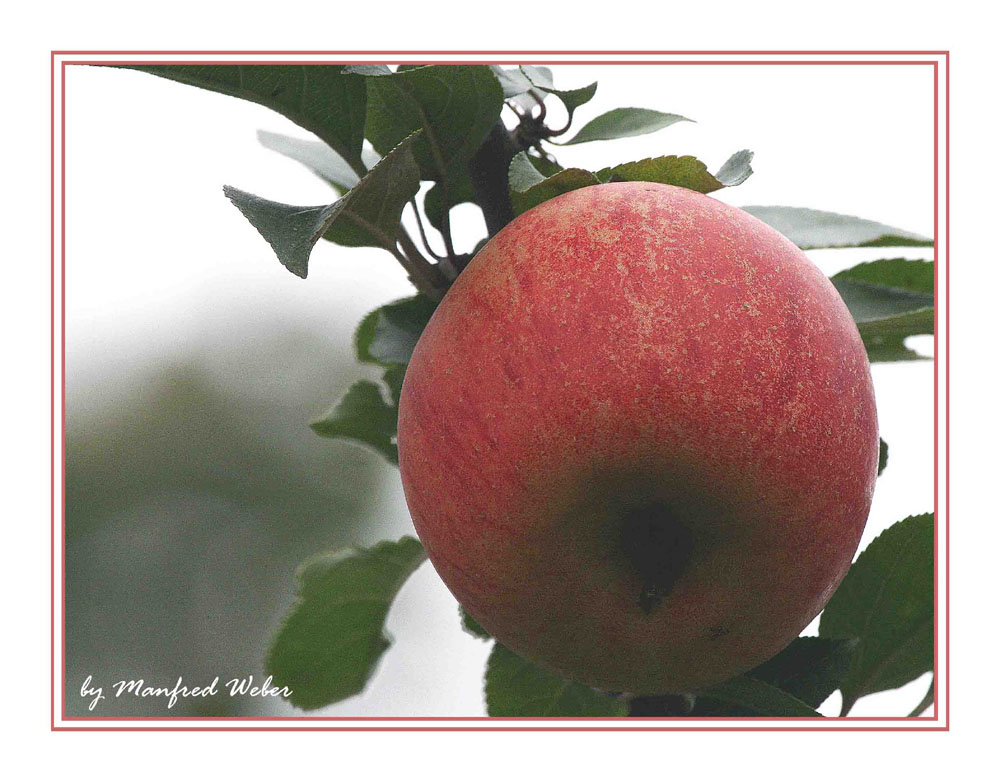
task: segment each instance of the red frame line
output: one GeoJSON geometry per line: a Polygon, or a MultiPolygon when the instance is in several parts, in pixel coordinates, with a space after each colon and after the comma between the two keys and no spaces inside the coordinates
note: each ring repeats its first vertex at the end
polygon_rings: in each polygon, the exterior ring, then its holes
{"type": "MultiPolygon", "coordinates": [[[[939,112],[938,79],[938,69],[935,63],[934,70],[933,95],[935,124],[933,136],[934,154],[934,222],[935,228],[933,252],[934,260],[934,302],[938,302],[938,279],[939,261],[938,245],[938,192],[939,178],[938,165],[939,133],[937,120],[939,112]]],[[[933,572],[934,594],[934,605],[933,628],[934,636],[933,649],[934,671],[938,669],[938,613],[936,609],[938,604],[938,549],[937,534],[934,538],[933,572]]],[[[936,358],[937,353],[938,316],[939,309],[936,305],[934,311],[934,345],[935,359],[934,382],[934,453],[938,453],[938,383],[936,358]]],[[[937,512],[938,500],[938,464],[935,458],[934,471],[934,498],[935,513],[934,522],[936,527],[938,516],[937,512]]],[[[934,688],[934,718],[938,717],[937,678],[935,673],[934,688]]]]}
{"type": "Polygon", "coordinates": [[[610,55],[828,55],[948,55],[949,51],[921,50],[724,50],[433,50],[428,51],[404,50],[389,52],[374,50],[223,50],[219,51],[199,50],[149,50],[145,51],[129,50],[53,50],[52,55],[75,55],[79,54],[104,55],[255,55],[421,55],[610,55]]]}
{"type": "Polygon", "coordinates": [[[50,725],[55,726],[55,651],[54,647],[55,629],[55,445],[55,297],[55,186],[56,182],[55,169],[55,55],[53,54],[50,63],[50,153],[51,157],[50,174],[50,249],[51,253],[50,268],[50,472],[51,476],[50,499],[51,528],[50,575],[50,647],[52,683],[52,694],[50,708],[50,725]]]}
{"type": "MultiPolygon", "coordinates": [[[[114,727],[60,726],[50,728],[54,732],[69,731],[171,732],[210,731],[224,732],[255,731],[280,732],[287,731],[308,732],[325,731],[348,732],[438,732],[442,731],[457,732],[649,732],[662,731],[681,732],[758,732],[777,731],[800,732],[894,732],[907,731],[930,732],[949,732],[949,726],[903,727],[846,727],[842,728],[824,727],[743,727],[721,726],[712,727],[684,726],[653,726],[639,725],[632,727],[620,726],[564,726],[542,727],[529,726],[515,727],[508,726],[484,727],[460,726],[413,726],[401,727],[391,726],[369,727],[347,726],[273,726],[256,727],[222,726],[215,728],[188,726],[114,727]]],[[[602,718],[577,718],[594,721],[602,718]]],[[[761,720],[769,718],[742,718],[753,720],[761,720]]],[[[528,721],[534,718],[514,718],[528,721]]],[[[241,717],[233,719],[245,720],[250,718],[241,717]]],[[[814,721],[818,718],[802,718],[814,721]]],[[[499,718],[481,718],[492,720],[499,718]]],[[[624,720],[631,718],[613,718],[624,720]]],[[[843,718],[825,718],[830,720],[843,718]]],[[[152,720],[160,718],[144,718],[152,720]]]]}
{"type": "MultiPolygon", "coordinates": [[[[937,60],[794,60],[678,60],[657,62],[642,60],[605,61],[601,60],[532,60],[532,64],[545,65],[644,65],[652,66],[683,65],[857,65],[865,66],[880,65],[937,65],[937,60]]],[[[364,60],[352,64],[348,58],[341,62],[306,60],[160,60],[62,60],[62,65],[163,65],[302,65],[367,64],[364,60]]],[[[409,60],[392,58],[386,60],[386,64],[481,65],[485,64],[512,65],[523,64],[523,60],[453,60],[433,62],[426,59],[409,60]]]]}
{"type": "MultiPolygon", "coordinates": [[[[945,53],[944,70],[945,76],[945,254],[947,261],[945,272],[945,323],[946,327],[945,386],[945,498],[946,522],[944,528],[946,574],[945,581],[946,603],[950,600],[950,351],[950,166],[950,57],[945,53]]],[[[948,685],[945,700],[945,723],[950,726],[950,610],[946,612],[945,631],[945,643],[946,655],[945,668],[948,685]]],[[[935,658],[935,717],[938,703],[937,662],[935,658]]],[[[935,323],[935,380],[937,383],[937,323],[935,323]]],[[[935,593],[935,618],[937,615],[937,593],[935,593]]],[[[937,281],[938,267],[935,263],[935,281],[937,281]]],[[[935,415],[937,415],[937,399],[935,399],[935,415]]],[[[935,552],[935,568],[937,565],[937,552],[935,552]]],[[[935,314],[939,309],[935,305],[935,314]]]]}
{"type": "MultiPolygon", "coordinates": [[[[467,61],[448,60],[437,64],[520,64],[522,60],[483,60],[481,55],[644,55],[944,55],[945,71],[945,251],[950,260],[950,86],[949,51],[547,51],[328,51],[93,51],[51,51],[51,238],[50,344],[51,394],[51,513],[52,533],[50,559],[51,577],[51,730],[56,731],[376,731],[721,731],[948,731],[950,718],[950,686],[945,698],[945,725],[835,727],[831,725],[799,726],[703,726],[681,725],[584,726],[478,727],[456,725],[436,726],[242,726],[157,726],[153,727],[56,725],[55,716],[55,493],[56,433],[55,424],[55,277],[56,252],[55,231],[55,64],[57,55],[390,55],[480,55],[479,59],[467,61]]],[[[938,298],[939,117],[938,60],[677,60],[652,62],[644,60],[532,60],[538,64],[575,65],[932,65],[934,77],[934,216],[935,302],[938,298]]],[[[60,130],[61,176],[60,182],[61,356],[62,397],[60,414],[63,443],[66,429],[65,366],[66,256],[65,218],[66,200],[66,65],[175,64],[256,64],[252,61],[156,61],[145,58],[138,61],[61,60],[60,130]]],[[[632,722],[631,718],[363,717],[252,716],[236,718],[241,722],[267,721],[271,722],[342,721],[359,722],[482,721],[496,722],[526,721],[592,722],[596,720],[632,722]]],[[[938,720],[938,610],[934,612],[935,699],[933,716],[909,718],[885,717],[826,717],[825,723],[893,721],[904,719],[914,723],[938,720]]],[[[229,717],[66,717],[64,691],[61,712],[62,722],[84,722],[93,720],[213,722],[234,720],[229,717]]],[[[935,306],[934,361],[935,524],[938,517],[938,310],[935,306]]],[[[62,567],[62,616],[65,623],[65,447],[61,454],[62,480],[60,488],[62,567]]],[[[945,509],[950,509],[950,406],[945,406],[945,509]]],[[[935,534],[934,555],[935,610],[938,604],[938,540],[935,534]]],[[[945,356],[945,399],[950,401],[950,354],[945,356]]],[[[258,64],[331,64],[298,59],[293,61],[264,60],[258,64]]],[[[648,718],[663,723],[697,720],[716,721],[712,718],[648,718]]],[[[949,323],[950,270],[946,269],[946,327],[949,323]]],[[[65,687],[65,625],[61,637],[61,670],[65,687]]],[[[949,553],[950,516],[944,530],[945,556],[949,553]]],[[[945,650],[950,651],[950,614],[945,625],[945,650]]],[[[727,718],[726,722],[759,722],[767,718],[727,718]]],[[[781,718],[781,722],[814,722],[816,718],[781,718]]],[[[430,63],[429,59],[407,60],[391,59],[386,62],[430,63]]],[[[950,653],[946,656],[946,671],[950,672],[950,653]]]]}

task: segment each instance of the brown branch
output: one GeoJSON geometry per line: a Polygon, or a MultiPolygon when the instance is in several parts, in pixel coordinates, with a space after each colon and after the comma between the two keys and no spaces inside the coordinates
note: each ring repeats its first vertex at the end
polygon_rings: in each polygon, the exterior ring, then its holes
{"type": "Polygon", "coordinates": [[[482,209],[489,234],[493,236],[515,217],[510,199],[508,185],[508,169],[512,158],[520,150],[501,120],[498,120],[477,151],[468,166],[476,203],[482,209]]]}

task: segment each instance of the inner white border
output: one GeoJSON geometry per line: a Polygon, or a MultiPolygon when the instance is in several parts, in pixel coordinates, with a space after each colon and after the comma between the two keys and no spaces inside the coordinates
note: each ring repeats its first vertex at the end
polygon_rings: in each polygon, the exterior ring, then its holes
{"type": "Polygon", "coordinates": [[[624,52],[616,53],[444,54],[429,52],[360,54],[349,52],[258,54],[63,53],[54,55],[53,125],[54,129],[53,180],[54,261],[53,272],[54,421],[53,438],[53,627],[52,727],[56,729],[290,730],[353,729],[431,730],[438,729],[515,730],[611,729],[616,730],[773,730],[946,729],[949,688],[946,631],[948,624],[947,474],[946,451],[948,337],[947,284],[948,254],[947,213],[947,60],[944,54],[851,53],[657,54],[624,52]],[[315,62],[320,60],[383,63],[434,61],[509,63],[627,63],[732,61],[799,62],[937,62],[938,110],[937,244],[936,251],[937,291],[937,349],[935,355],[938,384],[937,513],[937,702],[935,718],[903,719],[828,718],[821,720],[756,719],[752,720],[629,719],[625,720],[499,719],[436,719],[226,718],[208,720],[143,718],[139,719],[63,719],[63,607],[62,492],[64,443],[62,421],[63,398],[61,301],[63,296],[62,257],[61,125],[62,63],[84,61],[121,62],[315,62]]]}

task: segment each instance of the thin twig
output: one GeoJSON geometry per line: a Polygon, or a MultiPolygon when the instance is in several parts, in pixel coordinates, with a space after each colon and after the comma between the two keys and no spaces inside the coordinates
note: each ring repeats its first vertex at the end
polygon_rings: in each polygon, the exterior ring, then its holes
{"type": "Polygon", "coordinates": [[[439,261],[443,260],[442,256],[438,255],[431,247],[421,219],[416,201],[416,199],[411,199],[410,204],[412,207],[416,220],[419,232],[423,245],[426,250],[435,260],[439,261]]]}
{"type": "Polygon", "coordinates": [[[398,249],[393,250],[393,254],[409,275],[418,290],[433,299],[438,300],[442,297],[449,284],[442,274],[438,266],[429,262],[420,252],[401,225],[397,233],[398,249]]]}
{"type": "Polygon", "coordinates": [[[445,243],[447,257],[453,267],[455,260],[455,254],[451,236],[449,212],[450,206],[450,195],[447,183],[448,168],[442,156],[434,131],[433,126],[429,121],[423,106],[419,101],[414,101],[414,107],[421,120],[421,124],[435,166],[441,177],[437,185],[441,188],[443,212],[441,232],[445,243]]]}
{"type": "Polygon", "coordinates": [[[454,262],[455,255],[451,233],[450,218],[450,206],[449,193],[444,178],[439,184],[442,195],[442,220],[441,233],[444,240],[448,260],[454,262]]]}

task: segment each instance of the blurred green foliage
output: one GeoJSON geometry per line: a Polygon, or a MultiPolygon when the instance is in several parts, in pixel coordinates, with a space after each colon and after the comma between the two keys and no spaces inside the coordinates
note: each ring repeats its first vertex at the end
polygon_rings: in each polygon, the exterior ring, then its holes
{"type": "MultiPolygon", "coordinates": [[[[263,337],[238,335],[228,344],[176,357],[171,364],[119,386],[114,372],[98,372],[90,382],[70,382],[67,393],[66,502],[66,662],[67,714],[84,716],[89,699],[75,697],[88,674],[106,691],[119,679],[141,678],[158,686],[172,686],[179,674],[191,685],[209,684],[214,676],[262,678],[266,646],[293,596],[295,566],[315,551],[379,539],[387,526],[372,518],[380,485],[396,473],[375,452],[313,436],[307,425],[331,396],[358,375],[358,367],[347,356],[338,364],[332,346],[313,335],[270,327],[263,337]]],[[[229,698],[180,700],[168,713],[164,699],[127,696],[102,701],[93,714],[203,716],[290,712],[280,699],[229,698]]]]}

